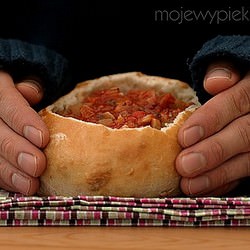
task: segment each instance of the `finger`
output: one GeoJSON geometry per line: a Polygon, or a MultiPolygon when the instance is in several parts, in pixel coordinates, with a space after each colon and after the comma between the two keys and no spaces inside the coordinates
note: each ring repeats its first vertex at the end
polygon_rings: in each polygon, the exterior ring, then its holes
{"type": "Polygon", "coordinates": [[[18,83],[15,85],[18,90],[29,103],[32,106],[39,103],[41,100],[43,96],[43,90],[41,86],[37,81],[33,80],[28,80],[18,83]]]}
{"type": "Polygon", "coordinates": [[[34,144],[39,147],[43,147],[46,146],[49,140],[49,132],[46,126],[43,122],[40,116],[30,107],[28,103],[23,97],[21,93],[16,89],[12,79],[7,73],[0,72],[0,116],[4,121],[10,127],[19,134],[25,137],[34,144]]]}
{"type": "Polygon", "coordinates": [[[240,183],[240,180],[235,180],[237,181],[234,181],[230,183],[226,184],[223,186],[217,188],[211,192],[205,193],[207,194],[202,194],[203,196],[205,195],[209,197],[213,196],[217,196],[228,195],[231,191],[235,190],[240,183]]]}
{"type": "Polygon", "coordinates": [[[217,194],[231,190],[231,183],[232,183],[250,175],[250,167],[249,169],[250,163],[249,161],[250,157],[250,153],[248,152],[246,153],[240,154],[234,157],[221,165],[217,168],[207,172],[203,175],[198,176],[194,178],[182,178],[181,183],[181,188],[184,193],[188,195],[197,195],[212,194],[217,194]]]}
{"type": "Polygon", "coordinates": [[[32,195],[36,193],[39,187],[39,180],[36,178],[29,176],[17,169],[7,161],[1,157],[0,158],[0,186],[6,190],[15,192],[19,192],[25,195],[32,195]]]}
{"type": "Polygon", "coordinates": [[[198,143],[184,150],[177,156],[176,161],[176,169],[182,176],[187,177],[194,177],[199,175],[212,169],[221,164],[232,157],[240,153],[250,151],[250,113],[244,116],[239,118],[231,123],[222,130],[214,135],[209,137],[198,143]]]}
{"type": "Polygon", "coordinates": [[[46,165],[46,159],[44,154],[36,147],[24,138],[15,133],[0,119],[0,155],[5,159],[9,161],[12,165],[31,176],[35,177],[40,176],[45,169],[46,165]]]}
{"type": "Polygon", "coordinates": [[[235,119],[245,114],[249,113],[250,109],[250,73],[247,76],[236,85],[235,85],[226,91],[220,93],[211,99],[206,103],[198,109],[191,115],[180,129],[178,133],[178,141],[183,147],[187,147],[217,132],[229,123],[235,119]]]}
{"type": "Polygon", "coordinates": [[[189,193],[188,184],[189,186],[188,180],[186,183],[185,181],[187,180],[183,179],[181,182],[181,188],[183,192],[184,193],[188,196],[196,196],[194,197],[200,196],[213,197],[226,195],[230,193],[232,191],[237,188],[237,187],[240,183],[240,180],[234,181],[231,183],[226,184],[223,186],[219,187],[214,190],[210,192],[202,192],[194,194],[189,193]]]}
{"type": "Polygon", "coordinates": [[[210,65],[207,70],[206,74],[204,78],[204,82],[203,84],[206,91],[212,95],[218,94],[220,92],[228,88],[229,88],[235,84],[239,81],[241,77],[240,74],[236,68],[231,64],[227,62],[223,61],[219,61],[210,65]]]}

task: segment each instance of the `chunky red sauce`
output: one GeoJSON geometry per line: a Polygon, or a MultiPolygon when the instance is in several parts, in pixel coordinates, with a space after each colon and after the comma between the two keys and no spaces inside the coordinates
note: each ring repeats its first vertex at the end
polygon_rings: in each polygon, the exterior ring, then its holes
{"type": "Polygon", "coordinates": [[[111,128],[120,128],[124,127],[135,128],[146,126],[150,126],[157,129],[160,129],[165,126],[165,123],[169,123],[173,121],[178,114],[192,104],[190,103],[186,103],[177,99],[169,93],[158,93],[154,90],[129,90],[126,94],[121,92],[118,87],[109,89],[96,91],[84,99],[82,103],[70,106],[64,115],[64,116],[73,117],[88,122],[102,124],[111,128]]]}

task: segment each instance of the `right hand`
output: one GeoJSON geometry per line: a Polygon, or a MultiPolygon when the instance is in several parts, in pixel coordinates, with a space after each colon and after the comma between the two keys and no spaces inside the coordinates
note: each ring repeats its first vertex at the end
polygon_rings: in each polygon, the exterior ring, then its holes
{"type": "Polygon", "coordinates": [[[31,106],[38,103],[42,99],[43,95],[42,87],[34,81],[24,81],[15,85],[10,75],[0,70],[0,187],[8,191],[19,192],[25,195],[32,195],[36,193],[39,187],[39,182],[38,177],[42,174],[46,167],[46,158],[41,149],[45,147],[49,140],[49,132],[46,126],[43,122],[41,118],[31,106]]]}
{"type": "Polygon", "coordinates": [[[178,137],[180,144],[185,148],[178,156],[176,160],[176,168],[182,177],[180,185],[182,190],[185,194],[195,196],[199,195],[214,196],[219,196],[224,195],[235,188],[243,178],[250,176],[250,118],[249,114],[250,110],[250,71],[242,76],[234,66],[230,62],[220,61],[211,64],[208,68],[204,80],[204,88],[209,94],[215,95],[211,99],[198,109],[190,116],[179,131],[178,137]]]}

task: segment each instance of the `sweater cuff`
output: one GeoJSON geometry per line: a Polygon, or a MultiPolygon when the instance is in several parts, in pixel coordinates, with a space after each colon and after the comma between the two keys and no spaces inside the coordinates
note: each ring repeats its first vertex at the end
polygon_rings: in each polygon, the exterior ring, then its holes
{"type": "Polygon", "coordinates": [[[203,79],[205,75],[208,65],[216,60],[223,59],[233,63],[238,70],[243,74],[250,69],[250,36],[245,36],[235,35],[233,36],[218,36],[207,42],[202,47],[197,53],[194,57],[189,67],[193,83],[193,88],[199,93],[204,94],[203,83],[203,79]]]}
{"type": "Polygon", "coordinates": [[[45,98],[47,103],[57,98],[60,94],[58,90],[61,90],[63,85],[67,84],[68,76],[68,63],[66,59],[59,54],[42,46],[38,45],[30,44],[26,42],[18,40],[14,40],[10,39],[8,40],[0,39],[0,66],[12,76],[14,81],[22,80],[28,76],[32,75],[39,77],[42,81],[45,93],[45,98]]]}

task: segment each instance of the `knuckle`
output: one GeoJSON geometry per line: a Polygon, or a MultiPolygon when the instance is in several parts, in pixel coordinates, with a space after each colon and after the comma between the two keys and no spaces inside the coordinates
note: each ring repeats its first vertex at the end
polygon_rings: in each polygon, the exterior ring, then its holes
{"type": "Polygon", "coordinates": [[[14,128],[18,128],[21,127],[22,119],[24,117],[20,111],[20,106],[19,108],[15,106],[14,106],[10,108],[9,107],[6,111],[6,114],[7,118],[5,119],[8,119],[8,124],[9,122],[10,127],[14,128]]]}
{"type": "Polygon", "coordinates": [[[0,116],[2,120],[6,123],[12,128],[14,128],[21,133],[21,130],[23,126],[24,121],[28,119],[28,117],[29,119],[31,114],[29,109],[29,105],[25,103],[19,103],[19,105],[18,106],[18,101],[13,101],[14,97],[7,94],[0,93],[0,116]]]}
{"type": "MultiPolygon", "coordinates": [[[[212,107],[210,106],[205,115],[207,116],[207,118],[205,122],[207,130],[209,130],[214,131],[212,130],[219,131],[221,128],[221,116],[222,116],[221,112],[217,112],[220,111],[216,108],[217,106],[218,105],[214,105],[214,107],[212,107]]],[[[210,134],[213,132],[208,133],[210,134]]],[[[213,104],[215,104],[214,102],[213,104]]]]}
{"type": "Polygon", "coordinates": [[[200,108],[198,109],[200,118],[199,116],[197,119],[197,122],[202,122],[205,129],[205,132],[206,136],[210,135],[216,131],[216,132],[220,130],[222,125],[222,120],[226,120],[225,114],[222,109],[218,109],[219,102],[218,101],[219,98],[216,96],[211,99],[200,108]]]}
{"type": "Polygon", "coordinates": [[[217,141],[213,141],[213,143],[212,141],[210,146],[211,154],[211,158],[212,156],[214,160],[212,161],[219,163],[223,162],[225,158],[225,153],[222,144],[217,141]]]}
{"type": "Polygon", "coordinates": [[[6,165],[4,160],[2,159],[0,159],[0,175],[1,177],[5,175],[4,174],[6,171],[6,165]]]}
{"type": "Polygon", "coordinates": [[[11,183],[10,178],[11,180],[11,173],[10,166],[8,162],[2,159],[0,161],[0,177],[1,181],[8,185],[12,184],[11,183]]]}
{"type": "Polygon", "coordinates": [[[0,143],[0,154],[7,155],[13,155],[15,151],[15,144],[12,139],[13,138],[7,137],[6,137],[2,139],[0,143]]]}
{"type": "Polygon", "coordinates": [[[238,88],[237,94],[232,94],[229,98],[233,106],[233,108],[239,115],[244,114],[250,111],[250,93],[249,89],[246,89],[250,87],[242,86],[238,88]]]}
{"type": "Polygon", "coordinates": [[[7,103],[9,101],[10,97],[6,92],[6,88],[0,88],[0,103],[3,104],[7,103]]]}
{"type": "Polygon", "coordinates": [[[228,169],[226,168],[221,167],[218,172],[214,179],[216,183],[215,186],[218,187],[223,186],[229,183],[230,181],[231,183],[231,178],[230,178],[231,176],[228,169]]]}
{"type": "Polygon", "coordinates": [[[242,116],[240,120],[239,118],[239,123],[236,129],[237,129],[238,134],[240,138],[243,143],[243,151],[245,152],[250,150],[250,115],[247,115],[243,117],[242,116]]]}

